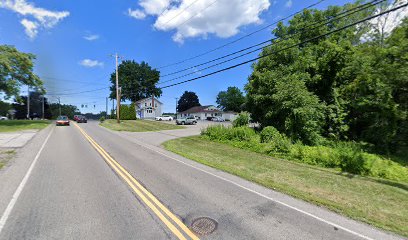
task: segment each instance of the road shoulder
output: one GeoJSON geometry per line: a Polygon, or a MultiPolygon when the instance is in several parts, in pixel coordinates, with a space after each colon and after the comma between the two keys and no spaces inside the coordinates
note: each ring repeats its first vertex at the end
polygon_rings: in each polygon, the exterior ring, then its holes
{"type": "Polygon", "coordinates": [[[29,140],[24,147],[17,148],[13,148],[16,154],[0,169],[0,213],[2,214],[6,208],[15,191],[19,185],[26,173],[50,131],[55,127],[51,125],[38,132],[30,138],[30,142],[29,140]]]}

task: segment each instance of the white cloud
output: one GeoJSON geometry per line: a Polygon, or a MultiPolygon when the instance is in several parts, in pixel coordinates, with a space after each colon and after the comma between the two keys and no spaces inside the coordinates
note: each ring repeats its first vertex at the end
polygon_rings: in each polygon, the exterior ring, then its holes
{"type": "Polygon", "coordinates": [[[25,27],[25,31],[27,35],[31,38],[35,38],[38,32],[38,28],[51,28],[55,26],[58,22],[71,14],[66,11],[52,11],[37,7],[32,3],[30,3],[24,0],[0,0],[0,8],[4,8],[15,12],[26,17],[20,23],[25,27]],[[28,17],[32,18],[31,20],[27,19],[28,17]]]}
{"type": "Polygon", "coordinates": [[[129,8],[128,11],[128,15],[131,17],[138,19],[143,19],[147,16],[146,15],[143,11],[136,9],[137,10],[133,10],[129,8]]]}
{"type": "Polygon", "coordinates": [[[270,7],[270,0],[235,0],[233,4],[228,0],[149,0],[139,0],[139,4],[143,10],[143,18],[147,15],[157,16],[154,26],[157,30],[166,31],[176,30],[172,38],[174,41],[182,43],[185,38],[200,37],[206,38],[210,34],[214,34],[219,37],[224,38],[230,37],[238,33],[240,27],[252,24],[260,24],[262,21],[259,16],[264,11],[270,7]]]}
{"type": "Polygon", "coordinates": [[[158,15],[160,14],[170,5],[171,1],[172,0],[140,0],[139,5],[143,8],[146,13],[146,14],[153,15],[158,15]]]}
{"type": "Polygon", "coordinates": [[[285,7],[290,8],[291,8],[293,4],[292,0],[288,0],[285,4],[285,7]]]}
{"type": "Polygon", "coordinates": [[[91,68],[96,67],[103,67],[104,65],[104,63],[102,62],[100,62],[96,60],[86,59],[84,59],[80,61],[79,64],[85,67],[91,68]]]}
{"type": "Polygon", "coordinates": [[[96,40],[100,38],[100,36],[96,34],[88,34],[83,37],[85,40],[92,41],[96,40]]]}
{"type": "Polygon", "coordinates": [[[25,29],[25,33],[29,36],[30,39],[34,39],[36,36],[38,32],[38,24],[35,22],[25,19],[24,18],[21,22],[25,29]]]}

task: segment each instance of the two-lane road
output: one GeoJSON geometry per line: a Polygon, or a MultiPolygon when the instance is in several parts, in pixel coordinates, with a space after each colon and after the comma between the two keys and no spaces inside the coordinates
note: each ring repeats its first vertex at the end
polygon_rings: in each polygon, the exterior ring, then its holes
{"type": "Polygon", "coordinates": [[[0,239],[193,239],[380,239],[398,239],[398,237],[379,231],[364,224],[358,223],[329,212],[218,171],[182,158],[158,148],[99,127],[96,122],[76,126],[51,128],[49,138],[33,167],[26,183],[20,188],[21,192],[9,212],[1,216],[5,221],[0,233],[0,239]],[[198,233],[214,228],[212,233],[202,235],[198,233]],[[207,217],[216,221],[203,220],[195,221],[201,217],[207,217]]]}

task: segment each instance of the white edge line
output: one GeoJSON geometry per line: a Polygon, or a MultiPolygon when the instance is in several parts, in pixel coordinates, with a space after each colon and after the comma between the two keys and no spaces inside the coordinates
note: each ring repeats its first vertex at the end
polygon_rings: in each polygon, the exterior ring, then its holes
{"type": "Polygon", "coordinates": [[[316,219],[327,224],[357,236],[367,240],[374,240],[374,239],[356,232],[347,228],[341,226],[337,224],[330,221],[326,220],[311,213],[305,211],[298,208],[285,203],[270,197],[251,189],[237,183],[233,181],[220,176],[190,164],[175,158],[155,149],[152,148],[143,144],[140,141],[136,140],[134,141],[141,146],[160,154],[166,157],[195,169],[208,174],[225,181],[237,186],[248,191],[258,195],[272,201],[280,204],[294,210],[299,212],[316,219]]]}
{"type": "Polygon", "coordinates": [[[35,165],[40,155],[52,133],[54,129],[55,128],[52,128],[48,135],[34,159],[24,177],[13,195],[0,220],[0,235],[2,231],[11,212],[19,196],[28,180],[35,165]]]}

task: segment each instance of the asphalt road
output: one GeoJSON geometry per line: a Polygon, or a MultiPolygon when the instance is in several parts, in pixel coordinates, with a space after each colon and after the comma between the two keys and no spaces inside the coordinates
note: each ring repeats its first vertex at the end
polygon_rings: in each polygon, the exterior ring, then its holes
{"type": "MultiPolygon", "coordinates": [[[[194,221],[201,217],[209,217],[217,222],[195,222],[196,232],[216,227],[212,233],[202,235],[195,233],[196,237],[202,239],[399,239],[400,237],[383,232],[366,225],[351,220],[317,207],[188,160],[166,151],[134,136],[114,132],[101,128],[94,121],[87,124],[79,124],[83,132],[75,126],[65,127],[51,127],[45,130],[27,146],[27,152],[20,154],[20,159],[16,159],[16,169],[11,168],[11,179],[0,193],[0,211],[3,221],[5,208],[9,209],[4,225],[0,227],[0,239],[182,239],[178,233],[187,239],[192,237],[183,226],[191,229],[194,221]],[[38,157],[27,180],[10,211],[12,195],[34,160],[49,133],[49,138],[38,157]]],[[[160,139],[163,133],[151,133],[150,138],[160,139]]],[[[6,173],[0,172],[0,185],[3,176],[8,174],[6,168],[6,173]]]]}

